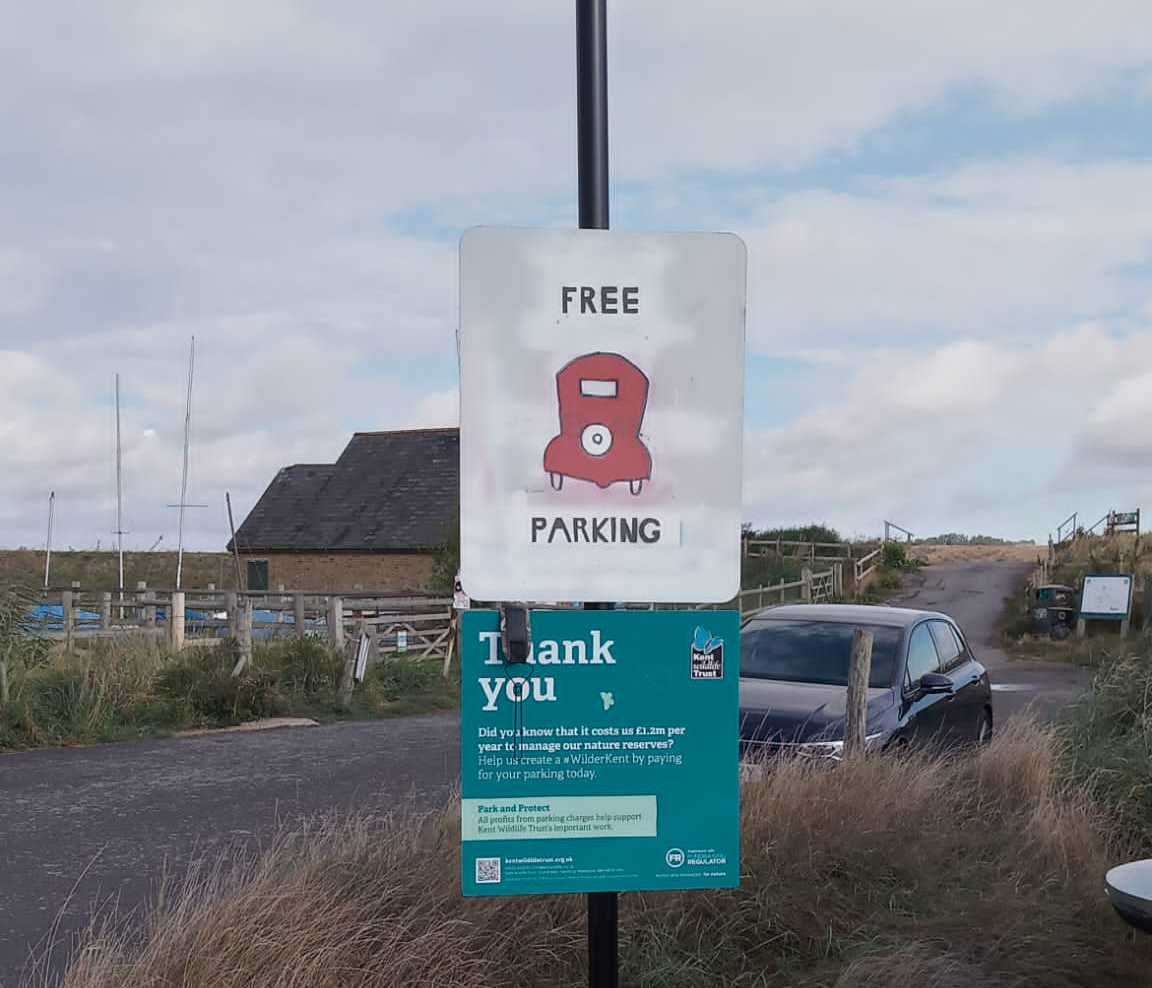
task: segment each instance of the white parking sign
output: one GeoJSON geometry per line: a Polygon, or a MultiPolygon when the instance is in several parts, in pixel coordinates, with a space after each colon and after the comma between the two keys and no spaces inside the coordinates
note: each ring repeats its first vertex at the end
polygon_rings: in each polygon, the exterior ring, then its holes
{"type": "Polygon", "coordinates": [[[719,602],[731,599],[739,590],[746,254],[742,241],[729,234],[640,234],[609,232],[480,228],[466,232],[461,243],[461,583],[471,598],[490,601],[565,600],[719,602]]]}

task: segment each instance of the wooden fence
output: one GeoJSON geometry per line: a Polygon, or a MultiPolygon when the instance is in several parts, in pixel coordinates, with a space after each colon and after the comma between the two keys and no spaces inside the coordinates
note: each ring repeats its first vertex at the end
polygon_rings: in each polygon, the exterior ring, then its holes
{"type": "Polygon", "coordinates": [[[444,657],[451,637],[452,599],[400,594],[363,594],[329,595],[299,592],[152,591],[139,584],[135,593],[85,592],[77,590],[49,591],[33,614],[32,627],[45,637],[60,640],[69,649],[78,643],[131,634],[155,637],[177,649],[192,645],[213,645],[226,638],[234,638],[250,650],[251,642],[288,638],[318,638],[342,649],[349,636],[367,632],[378,655],[394,652],[423,657],[444,657]]]}
{"type": "MultiPolygon", "coordinates": [[[[41,636],[59,641],[68,650],[89,642],[129,635],[152,637],[178,650],[185,647],[212,647],[228,637],[240,642],[242,660],[250,659],[253,642],[290,638],[316,638],[342,650],[350,640],[368,636],[371,656],[377,659],[401,653],[420,658],[448,658],[456,627],[450,598],[397,594],[324,594],[278,591],[236,593],[210,590],[156,591],[140,585],[132,593],[86,592],[77,589],[48,591],[34,612],[31,625],[41,636]]],[[[821,572],[805,566],[799,579],[744,590],[734,600],[722,605],[674,604],[628,605],[630,609],[738,609],[743,616],[773,604],[792,602],[820,603],[840,598],[844,593],[844,562],[836,562],[821,572]]]]}
{"type": "Polygon", "coordinates": [[[875,571],[881,564],[883,560],[882,556],[884,545],[882,544],[869,553],[853,561],[854,571],[854,586],[858,588],[863,587],[864,583],[875,571]]]}
{"type": "MultiPolygon", "coordinates": [[[[811,564],[822,563],[848,567],[853,580],[852,587],[856,590],[860,590],[882,562],[882,553],[885,543],[892,540],[888,536],[891,529],[907,532],[893,523],[885,522],[885,539],[879,542],[809,542],[779,539],[769,540],[744,539],[743,550],[745,557],[753,558],[775,556],[779,558],[804,560],[811,564]]],[[[841,580],[832,596],[843,595],[843,581],[841,580]]],[[[788,584],[789,589],[794,588],[798,584],[788,584]]]]}
{"type": "Polygon", "coordinates": [[[849,561],[870,550],[876,543],[817,542],[777,539],[765,540],[745,538],[742,543],[744,556],[753,558],[772,556],[816,562],[824,562],[849,561]]]}
{"type": "Polygon", "coordinates": [[[745,615],[768,606],[791,601],[809,603],[829,602],[842,596],[844,592],[843,564],[837,563],[825,571],[817,572],[804,568],[800,581],[784,581],[770,585],[742,591],[737,600],[741,614],[745,615]]]}
{"type": "Polygon", "coordinates": [[[830,602],[844,596],[843,564],[835,563],[825,571],[815,572],[805,566],[799,580],[780,582],[742,591],[736,598],[723,604],[703,605],[688,602],[649,604],[625,604],[624,609],[659,610],[721,610],[738,609],[743,616],[772,605],[791,602],[804,603],[830,602]]]}

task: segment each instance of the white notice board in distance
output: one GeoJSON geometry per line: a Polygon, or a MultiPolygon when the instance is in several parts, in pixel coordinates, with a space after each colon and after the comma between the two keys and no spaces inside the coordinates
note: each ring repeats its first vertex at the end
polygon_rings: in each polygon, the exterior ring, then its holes
{"type": "Polygon", "coordinates": [[[1132,577],[1128,575],[1091,575],[1084,578],[1080,616],[1089,619],[1106,619],[1123,620],[1129,618],[1132,596],[1132,577]]]}
{"type": "Polygon", "coordinates": [[[724,602],[737,595],[740,579],[746,257],[744,243],[731,234],[644,234],[609,231],[476,228],[463,234],[460,257],[461,473],[461,583],[469,597],[489,601],[724,602]]]}

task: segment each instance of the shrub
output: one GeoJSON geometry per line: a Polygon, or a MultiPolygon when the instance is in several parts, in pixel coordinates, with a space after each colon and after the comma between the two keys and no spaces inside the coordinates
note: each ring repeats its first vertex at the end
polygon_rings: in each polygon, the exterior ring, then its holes
{"type": "Polygon", "coordinates": [[[426,692],[441,678],[437,662],[404,657],[390,657],[386,660],[373,665],[367,677],[370,686],[377,686],[385,700],[391,701],[426,692]]]}
{"type": "Polygon", "coordinates": [[[239,677],[231,675],[237,656],[233,642],[224,642],[215,649],[189,650],[163,668],[156,679],[156,696],[162,703],[181,705],[199,721],[220,724],[235,723],[274,715],[282,709],[282,703],[273,673],[248,667],[239,677]]]}
{"type": "Polygon", "coordinates": [[[37,670],[26,677],[20,685],[19,697],[10,705],[9,717],[13,731],[23,736],[26,743],[42,743],[70,739],[88,739],[100,736],[111,720],[111,714],[102,689],[77,669],[48,668],[37,670]]]}
{"type": "Polygon", "coordinates": [[[22,671],[13,684],[11,701],[1,715],[7,729],[0,731],[0,743],[7,746],[111,739],[124,733],[140,722],[138,709],[149,698],[152,679],[162,657],[152,641],[126,638],[116,642],[96,642],[91,649],[71,655],[58,655],[48,664],[38,664],[22,671]]]}
{"type": "Polygon", "coordinates": [[[308,638],[303,639],[293,638],[272,643],[257,650],[253,660],[255,665],[274,674],[282,690],[289,693],[303,694],[336,691],[343,666],[343,658],[338,652],[319,640],[308,638]]]}
{"type": "Polygon", "coordinates": [[[810,523],[806,525],[788,526],[758,530],[748,526],[745,530],[745,534],[749,537],[756,540],[771,540],[780,539],[786,541],[832,543],[839,543],[844,541],[839,531],[826,525],[817,523],[810,523]]]}
{"type": "Polygon", "coordinates": [[[1026,589],[1023,594],[1004,597],[1000,622],[1001,631],[1003,636],[1010,640],[1017,640],[1033,632],[1033,622],[1031,612],[1027,605],[1026,589]]]}
{"type": "Polygon", "coordinates": [[[911,562],[905,543],[889,541],[883,544],[881,556],[883,566],[895,570],[902,570],[910,568],[911,562]]]}

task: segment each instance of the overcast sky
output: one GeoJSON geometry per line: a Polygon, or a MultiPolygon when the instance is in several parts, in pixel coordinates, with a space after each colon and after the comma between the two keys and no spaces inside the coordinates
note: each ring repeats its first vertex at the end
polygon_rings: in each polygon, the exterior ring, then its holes
{"type": "MultiPolygon", "coordinates": [[[[189,544],[217,550],[226,542],[225,489],[243,517],[281,465],[335,460],[353,430],[456,424],[455,255],[459,230],[474,224],[575,225],[574,32],[572,0],[506,0],[498,5],[362,0],[58,0],[8,6],[0,51],[0,545],[44,545],[48,490],[57,490],[57,545],[108,546],[114,526],[113,373],[122,374],[127,546],[175,545],[188,338],[199,345],[190,490],[189,544]]],[[[825,520],[848,534],[877,534],[885,517],[923,534],[952,530],[1041,538],[1072,510],[1086,518],[1152,503],[1152,11],[1146,0],[873,0],[866,4],[815,0],[609,1],[613,226],[650,230],[732,230],[748,242],[750,271],[745,516],[757,525],[825,520]]]]}

